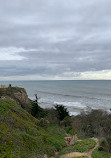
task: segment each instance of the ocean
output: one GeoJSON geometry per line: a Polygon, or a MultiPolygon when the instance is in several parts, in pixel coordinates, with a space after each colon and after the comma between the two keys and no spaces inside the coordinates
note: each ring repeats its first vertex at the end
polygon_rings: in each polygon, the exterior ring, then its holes
{"type": "Polygon", "coordinates": [[[69,111],[70,115],[76,115],[83,111],[87,111],[89,109],[102,109],[107,111],[110,112],[111,106],[111,81],[109,80],[75,80],[71,81],[0,81],[0,85],[7,85],[11,83],[13,87],[14,86],[17,86],[25,88],[27,92],[30,99],[34,99],[35,98],[35,94],[37,94],[39,99],[38,100],[40,106],[44,108],[50,108],[57,104],[61,104],[67,107],[68,111],[69,111]]]}

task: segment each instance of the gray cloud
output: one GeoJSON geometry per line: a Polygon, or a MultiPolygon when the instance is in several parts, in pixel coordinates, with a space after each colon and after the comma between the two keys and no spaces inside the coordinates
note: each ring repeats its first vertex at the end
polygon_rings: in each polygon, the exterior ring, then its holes
{"type": "Polygon", "coordinates": [[[105,70],[111,70],[111,61],[110,63],[111,55],[111,1],[107,0],[91,0],[93,1],[85,0],[86,1],[80,0],[60,0],[40,0],[4,0],[0,2],[0,67],[0,77],[2,78],[6,76],[27,76],[34,75],[50,77],[55,78],[60,77],[63,79],[72,75],[72,80],[74,76],[81,79],[81,74],[87,72],[91,73],[95,71],[97,72],[105,70]]]}

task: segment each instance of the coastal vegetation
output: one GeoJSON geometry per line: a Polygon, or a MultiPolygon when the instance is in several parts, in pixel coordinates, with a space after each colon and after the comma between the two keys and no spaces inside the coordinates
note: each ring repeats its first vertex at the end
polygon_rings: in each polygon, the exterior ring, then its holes
{"type": "Polygon", "coordinates": [[[81,141],[79,141],[73,145],[71,145],[61,151],[60,154],[61,155],[67,154],[73,152],[86,152],[93,148],[96,144],[95,141],[89,138],[87,139],[85,139],[81,141]]]}
{"type": "Polygon", "coordinates": [[[3,158],[18,158],[18,157],[22,158],[26,158],[30,157],[31,158],[35,157],[35,155],[39,158],[43,155],[46,154],[50,156],[54,155],[55,151],[59,151],[60,150],[66,145],[64,141],[65,133],[65,131],[58,126],[56,125],[50,125],[46,121],[44,127],[41,120],[38,120],[33,117],[26,111],[15,103],[11,101],[3,100],[1,98],[0,103],[0,157],[3,158]]]}
{"type": "Polygon", "coordinates": [[[93,137],[98,138],[99,142],[99,146],[92,153],[92,158],[111,158],[111,115],[104,111],[100,110],[93,110],[89,112],[83,112],[77,116],[70,116],[66,108],[62,105],[57,105],[51,109],[43,109],[39,106],[38,101],[37,94],[35,101],[31,101],[28,97],[25,90],[23,88],[13,87],[9,87],[7,88],[0,88],[0,147],[0,157],[3,158],[43,158],[45,154],[50,157],[55,155],[56,152],[59,152],[58,156],[55,157],[72,152],[87,152],[95,146],[96,142],[92,139],[93,137]],[[77,141],[72,144],[68,146],[64,138],[68,135],[72,136],[76,134],[80,141],[77,141]]]}
{"type": "Polygon", "coordinates": [[[92,158],[111,158],[111,154],[108,154],[108,153],[104,151],[100,151],[97,149],[92,153],[91,157],[92,155],[92,158]]]}

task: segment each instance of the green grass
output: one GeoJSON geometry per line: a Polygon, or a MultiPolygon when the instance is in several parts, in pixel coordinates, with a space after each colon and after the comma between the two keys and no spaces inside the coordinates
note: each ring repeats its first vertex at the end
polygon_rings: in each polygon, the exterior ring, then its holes
{"type": "Polygon", "coordinates": [[[88,158],[84,156],[79,156],[81,157],[72,157],[75,158],[88,158]]]}
{"type": "Polygon", "coordinates": [[[111,155],[107,155],[109,154],[103,151],[99,151],[97,148],[92,154],[92,156],[91,154],[92,158],[111,158],[111,155]]]}
{"type": "Polygon", "coordinates": [[[41,126],[40,121],[31,116],[28,112],[21,108],[21,106],[11,101],[3,100],[0,99],[0,158],[33,158],[37,157],[37,156],[41,158],[41,154],[42,155],[46,154],[50,156],[54,155],[55,151],[58,151],[62,149],[66,144],[64,140],[65,135],[65,131],[63,130],[59,127],[55,125],[48,126],[48,124],[45,125],[45,127],[41,126]]]}
{"type": "Polygon", "coordinates": [[[80,156],[82,157],[73,157],[76,158],[88,158],[84,156],[80,156]]]}
{"type": "Polygon", "coordinates": [[[75,145],[72,145],[66,148],[60,152],[60,155],[62,155],[73,152],[86,152],[91,149],[96,145],[96,142],[91,139],[87,138],[89,139],[85,139],[76,143],[75,145]]]}
{"type": "Polygon", "coordinates": [[[96,142],[94,140],[90,139],[85,139],[81,141],[76,143],[74,147],[75,149],[75,151],[80,152],[85,152],[93,148],[96,144],[96,142]]]}
{"type": "Polygon", "coordinates": [[[64,140],[65,135],[66,136],[63,130],[59,128],[56,127],[58,126],[52,125],[47,128],[48,132],[48,141],[52,143],[50,144],[54,144],[52,145],[58,150],[56,151],[60,151],[65,145],[66,147],[66,144],[64,140]]]}

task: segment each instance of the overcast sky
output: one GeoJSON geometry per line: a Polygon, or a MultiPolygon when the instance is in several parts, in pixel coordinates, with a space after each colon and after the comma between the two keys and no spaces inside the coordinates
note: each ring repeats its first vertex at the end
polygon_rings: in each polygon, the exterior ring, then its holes
{"type": "Polygon", "coordinates": [[[24,80],[57,79],[111,79],[111,0],[1,0],[0,3],[0,80],[24,80]]]}

